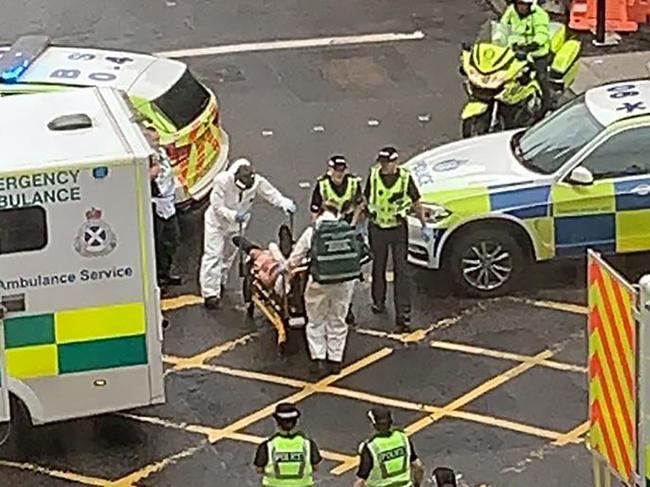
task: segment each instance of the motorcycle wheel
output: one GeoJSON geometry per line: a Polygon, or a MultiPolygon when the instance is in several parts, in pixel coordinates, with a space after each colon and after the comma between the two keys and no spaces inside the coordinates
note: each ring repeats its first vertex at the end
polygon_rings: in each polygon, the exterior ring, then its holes
{"type": "Polygon", "coordinates": [[[463,139],[476,136],[486,134],[490,131],[491,119],[491,114],[489,110],[478,116],[462,120],[461,130],[463,139]]]}

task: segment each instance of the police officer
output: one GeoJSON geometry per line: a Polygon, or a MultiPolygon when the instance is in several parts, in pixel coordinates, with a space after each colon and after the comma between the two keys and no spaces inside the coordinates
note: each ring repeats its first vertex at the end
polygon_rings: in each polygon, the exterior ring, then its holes
{"type": "Polygon", "coordinates": [[[328,201],[333,202],[337,205],[339,214],[343,216],[349,223],[355,224],[363,198],[361,190],[361,180],[357,176],[353,175],[348,172],[348,163],[345,157],[341,155],[333,155],[328,161],[328,169],[326,173],[319,178],[312,194],[311,204],[312,220],[315,220],[319,216],[323,202],[328,201]]]}
{"type": "Polygon", "coordinates": [[[171,269],[179,241],[180,231],[175,203],[175,179],[170,160],[164,148],[160,144],[160,136],[154,128],[149,127],[148,132],[150,140],[157,152],[158,169],[152,182],[152,192],[154,207],[155,252],[156,254],[157,274],[159,286],[163,289],[170,285],[180,285],[182,282],[180,276],[171,274],[171,269]]]}
{"type": "Polygon", "coordinates": [[[310,487],[314,485],[313,472],[321,461],[321,456],[317,446],[314,441],[308,438],[302,433],[295,430],[300,413],[293,403],[281,403],[277,405],[273,416],[277,424],[277,430],[276,434],[258,446],[254,461],[257,472],[263,476],[262,485],[269,487],[310,487]]]}
{"type": "Polygon", "coordinates": [[[371,250],[373,254],[372,283],[371,291],[373,313],[377,314],[385,312],[386,283],[386,267],[389,248],[392,253],[394,276],[394,300],[396,324],[398,331],[408,331],[410,324],[410,281],[407,268],[408,231],[406,218],[412,208],[422,224],[423,239],[427,242],[431,240],[433,232],[431,227],[427,227],[423,208],[420,203],[420,194],[408,170],[399,166],[399,156],[396,148],[388,146],[379,151],[376,165],[372,167],[364,191],[369,217],[369,238],[371,250]]]}
{"type": "Polygon", "coordinates": [[[393,420],[390,411],[382,406],[369,410],[368,415],[375,431],[374,435],[368,440],[362,443],[359,448],[360,461],[356,476],[354,487],[420,487],[424,474],[424,468],[414,449],[411,441],[403,431],[393,428],[393,420]]]}
{"type": "MultiPolygon", "coordinates": [[[[312,221],[316,220],[321,213],[323,202],[327,201],[336,204],[339,214],[348,222],[355,226],[363,207],[363,198],[360,178],[348,172],[348,163],[344,155],[334,155],[329,158],[327,172],[318,179],[312,194],[311,203],[312,221]]],[[[346,318],[347,325],[354,325],[355,319],[351,303],[346,318]]]]}
{"type": "Polygon", "coordinates": [[[516,0],[508,6],[501,18],[500,23],[510,31],[508,42],[516,47],[529,53],[533,61],[540,86],[542,90],[542,116],[550,107],[551,96],[548,78],[548,69],[550,49],[550,17],[543,7],[539,6],[536,0],[516,0]]]}

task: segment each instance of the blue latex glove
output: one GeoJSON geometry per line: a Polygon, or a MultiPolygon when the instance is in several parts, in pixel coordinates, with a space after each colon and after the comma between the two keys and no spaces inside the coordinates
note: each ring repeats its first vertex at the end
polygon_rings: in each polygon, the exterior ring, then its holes
{"type": "Polygon", "coordinates": [[[423,240],[427,243],[431,242],[433,239],[433,228],[427,226],[423,226],[422,229],[422,236],[423,240]]]}
{"type": "Polygon", "coordinates": [[[249,213],[248,211],[238,210],[235,217],[235,222],[240,224],[245,222],[248,218],[249,217],[249,213]]]}
{"type": "Polygon", "coordinates": [[[284,211],[289,214],[295,214],[297,210],[296,203],[291,200],[287,200],[287,201],[284,205],[284,211]]]}

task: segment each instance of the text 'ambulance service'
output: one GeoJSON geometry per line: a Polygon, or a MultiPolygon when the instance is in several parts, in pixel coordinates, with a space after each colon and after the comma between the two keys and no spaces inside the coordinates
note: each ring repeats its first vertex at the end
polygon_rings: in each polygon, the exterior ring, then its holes
{"type": "Polygon", "coordinates": [[[148,143],[138,118],[124,93],[112,88],[88,88],[77,90],[0,99],[0,145],[4,148],[0,155],[0,421],[10,420],[10,395],[25,405],[35,425],[164,402],[161,314],[155,272],[149,162],[154,151],[148,143]]]}

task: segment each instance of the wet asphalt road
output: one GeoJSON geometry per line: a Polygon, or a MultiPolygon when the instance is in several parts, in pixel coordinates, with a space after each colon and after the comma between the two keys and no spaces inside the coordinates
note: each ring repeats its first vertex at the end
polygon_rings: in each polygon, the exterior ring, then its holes
{"type": "MultiPolygon", "coordinates": [[[[298,392],[304,427],[329,454],[319,476],[319,486],[352,485],[351,471],[339,476],[328,472],[355,455],[356,445],[369,431],[364,412],[376,401],[394,405],[398,423],[418,431],[412,438],[428,468],[446,464],[457,469],[466,485],[515,486],[588,485],[591,465],[583,444],[571,444],[566,434],[586,421],[585,316],[579,309],[549,309],[547,301],[585,304],[584,275],[579,264],[536,266],[518,298],[483,302],[455,297],[444,275],[415,270],[414,324],[430,331],[405,342],[380,334],[391,331],[391,320],[370,315],[367,288],[358,289],[355,300],[360,329],[351,333],[345,363],[353,367],[343,379],[304,388],[309,378],[305,351],[281,359],[276,352],[273,329],[259,317],[250,322],[238,307],[237,279],[233,274],[224,310],[209,315],[200,305],[188,305],[167,313],[173,326],[166,332],[165,353],[188,366],[167,375],[167,405],[135,411],[130,418],[114,415],[59,424],[30,430],[21,427],[0,453],[0,486],[119,485],[160,486],[233,486],[258,485],[250,465],[256,442],[273,431],[265,406],[298,392]],[[542,365],[530,359],[548,348],[570,371],[542,365]],[[446,407],[447,415],[428,425],[432,407],[446,407]],[[492,378],[519,367],[509,380],[495,382],[492,378]],[[200,362],[184,360],[209,350],[200,362]],[[531,305],[525,297],[544,301],[531,305]],[[213,348],[230,341],[231,347],[213,348]]],[[[231,159],[244,154],[302,208],[296,227],[306,224],[309,189],[298,185],[321,174],[326,158],[335,151],[346,154],[357,172],[364,176],[378,147],[395,143],[405,156],[457,137],[463,96],[456,70],[460,43],[473,37],[478,27],[491,13],[480,0],[306,0],[160,1],[1,0],[0,40],[9,42],[19,34],[44,31],[61,43],[156,51],[255,41],[424,30],[425,40],[373,45],[263,52],[187,59],[195,74],[219,94],[224,124],[231,137],[231,159]],[[418,115],[431,115],[430,122],[420,122],[418,115]]],[[[197,295],[196,273],[202,240],[202,214],[198,211],[183,216],[183,244],[178,261],[186,282],[174,295],[197,295]]],[[[250,236],[263,243],[273,238],[283,216],[261,203],[252,222],[250,236]]],[[[635,275],[641,261],[629,261],[625,268],[635,275]]]]}

